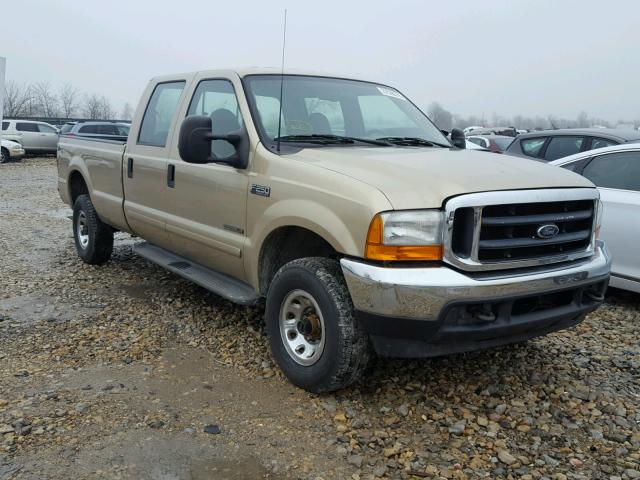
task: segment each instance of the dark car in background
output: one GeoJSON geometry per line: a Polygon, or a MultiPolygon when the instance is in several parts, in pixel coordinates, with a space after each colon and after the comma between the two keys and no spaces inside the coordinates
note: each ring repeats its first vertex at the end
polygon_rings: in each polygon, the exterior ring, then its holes
{"type": "Polygon", "coordinates": [[[91,121],[89,122],[67,122],[60,130],[60,135],[66,135],[88,137],[94,137],[102,139],[124,140],[128,137],[130,125],[125,123],[100,121],[91,121]]]}
{"type": "Polygon", "coordinates": [[[564,129],[544,131],[537,131],[519,135],[511,144],[504,153],[547,162],[585,151],[631,142],[640,142],[640,131],[627,130],[592,128],[585,129],[564,129]]]}

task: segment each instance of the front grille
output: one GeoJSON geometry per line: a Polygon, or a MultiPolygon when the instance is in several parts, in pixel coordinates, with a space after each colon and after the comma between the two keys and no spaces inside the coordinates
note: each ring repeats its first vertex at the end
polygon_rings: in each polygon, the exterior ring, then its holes
{"type": "Polygon", "coordinates": [[[464,269],[479,270],[513,268],[572,259],[591,254],[592,246],[597,193],[585,189],[565,190],[491,192],[456,197],[447,204],[448,230],[446,244],[445,260],[464,269]]]}
{"type": "Polygon", "coordinates": [[[525,204],[490,205],[483,209],[478,250],[478,261],[508,261],[560,255],[586,249],[590,245],[594,210],[594,202],[589,200],[582,201],[552,202],[525,204]],[[536,232],[544,225],[557,227],[559,233],[549,238],[543,238],[536,232]]]}

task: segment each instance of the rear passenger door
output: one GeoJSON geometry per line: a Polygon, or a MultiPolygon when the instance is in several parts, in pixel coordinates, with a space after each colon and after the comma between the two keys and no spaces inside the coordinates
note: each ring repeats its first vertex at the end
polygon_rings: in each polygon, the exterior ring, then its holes
{"type": "Polygon", "coordinates": [[[150,84],[143,97],[149,101],[139,106],[137,116],[134,122],[136,128],[129,137],[122,167],[122,172],[124,191],[124,209],[127,221],[133,232],[150,242],[168,248],[166,224],[167,199],[165,190],[166,182],[167,160],[171,145],[171,132],[176,122],[176,114],[182,101],[187,79],[150,84]]]}
{"type": "Polygon", "coordinates": [[[20,142],[26,150],[33,151],[39,151],[43,149],[40,142],[40,134],[37,123],[23,122],[16,122],[16,129],[20,137],[20,142]]]}

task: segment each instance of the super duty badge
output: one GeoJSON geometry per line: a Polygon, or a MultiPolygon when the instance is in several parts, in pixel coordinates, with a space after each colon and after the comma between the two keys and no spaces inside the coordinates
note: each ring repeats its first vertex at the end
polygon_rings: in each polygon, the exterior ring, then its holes
{"type": "Polygon", "coordinates": [[[260,185],[256,184],[252,184],[251,187],[251,193],[257,195],[266,197],[270,197],[271,189],[269,186],[260,185]]]}

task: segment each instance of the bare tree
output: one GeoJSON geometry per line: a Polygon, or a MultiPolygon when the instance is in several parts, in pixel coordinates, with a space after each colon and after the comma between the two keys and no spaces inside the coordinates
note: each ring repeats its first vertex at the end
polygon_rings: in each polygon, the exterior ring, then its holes
{"type": "Polygon", "coordinates": [[[109,100],[104,96],[102,96],[100,100],[101,112],[101,114],[100,118],[103,119],[112,119],[115,117],[115,113],[113,109],[109,100]]]}
{"type": "Polygon", "coordinates": [[[453,117],[452,113],[445,109],[437,102],[434,102],[429,105],[428,110],[428,114],[430,118],[437,127],[441,129],[447,130],[451,130],[453,125],[453,117]]]}
{"type": "Polygon", "coordinates": [[[89,119],[97,119],[101,120],[112,119],[115,115],[110,102],[105,96],[98,96],[96,93],[91,95],[85,96],[82,112],[83,112],[83,116],[89,119]]]}
{"type": "Polygon", "coordinates": [[[38,82],[33,87],[33,95],[37,110],[41,114],[46,117],[53,117],[58,116],[59,112],[57,96],[53,92],[49,82],[38,82]]]}
{"type": "Polygon", "coordinates": [[[66,118],[71,118],[78,108],[78,104],[80,92],[77,88],[73,86],[69,83],[66,83],[60,87],[58,95],[59,103],[62,115],[66,118]]]}
{"type": "Polygon", "coordinates": [[[12,81],[7,81],[5,85],[5,94],[3,110],[3,115],[6,117],[23,116],[28,114],[28,108],[33,96],[32,87],[24,84],[20,85],[12,81]]]}
{"type": "Polygon", "coordinates": [[[84,117],[90,119],[99,119],[101,112],[100,98],[95,94],[89,96],[85,96],[82,111],[84,117]]]}
{"type": "Polygon", "coordinates": [[[134,111],[130,103],[126,102],[124,105],[121,115],[121,119],[124,120],[132,120],[134,111]]]}

